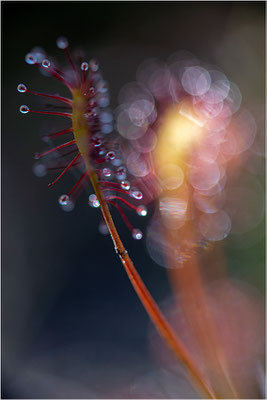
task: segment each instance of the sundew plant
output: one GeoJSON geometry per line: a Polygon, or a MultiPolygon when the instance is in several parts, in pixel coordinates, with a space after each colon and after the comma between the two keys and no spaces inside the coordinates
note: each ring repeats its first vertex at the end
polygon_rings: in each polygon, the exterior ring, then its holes
{"type": "MultiPolygon", "coordinates": [[[[246,340],[240,327],[241,321],[246,328],[252,323],[258,327],[259,304],[249,292],[232,283],[227,276],[225,265],[221,263],[214,283],[203,267],[209,270],[213,250],[222,251],[222,242],[233,232],[243,232],[253,221],[239,209],[240,201],[247,194],[246,188],[235,185],[240,167],[247,159],[247,153],[257,138],[257,125],[253,114],[242,105],[242,95],[238,87],[218,68],[200,60],[188,51],[178,51],[166,60],[150,59],[143,61],[137,71],[136,80],[123,86],[120,92],[118,107],[112,112],[109,107],[109,86],[97,61],[79,52],[70,52],[67,37],[57,38],[57,46],[65,55],[66,65],[62,67],[40,47],[33,48],[25,57],[26,63],[43,75],[42,79],[56,79],[70,91],[68,97],[55,93],[41,93],[28,82],[18,84],[17,89],[24,97],[19,111],[23,114],[41,114],[66,119],[65,129],[51,131],[43,135],[44,149],[34,155],[34,171],[37,176],[52,176],[48,188],[56,188],[57,181],[65,179],[66,191],[58,195],[58,202],[63,211],[71,211],[75,206],[83,208],[83,201],[78,196],[85,191],[93,212],[100,211],[100,232],[110,235],[122,265],[162,341],[159,345],[170,349],[177,363],[182,365],[195,390],[204,398],[245,398],[247,393],[259,392],[255,368],[262,356],[262,340],[253,346],[249,343],[260,336],[260,328],[246,340]],[[113,210],[119,213],[133,240],[141,241],[145,239],[149,254],[156,263],[167,267],[174,300],[171,308],[158,306],[143,281],[134,264],[134,255],[128,253],[113,220],[113,210]],[[133,210],[147,221],[146,232],[132,225],[128,210],[133,210]],[[26,105],[27,95],[45,98],[46,108],[40,109],[26,105]],[[252,383],[246,386],[244,382],[249,375],[252,383]],[[239,306],[228,307],[231,300],[239,306]],[[77,180],[70,185],[72,176],[77,180]]],[[[261,198],[250,194],[249,200],[262,211],[261,198]]],[[[256,213],[259,221],[263,213],[256,213]]]]}

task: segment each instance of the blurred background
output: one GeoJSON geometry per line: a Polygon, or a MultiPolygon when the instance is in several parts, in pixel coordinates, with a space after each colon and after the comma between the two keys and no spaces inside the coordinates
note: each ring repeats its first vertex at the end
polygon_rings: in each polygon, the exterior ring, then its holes
{"type": "MultiPolygon", "coordinates": [[[[231,234],[223,243],[228,275],[260,303],[264,303],[264,201],[262,197],[264,182],[265,2],[208,3],[196,2],[145,3],[103,2],[34,2],[24,3],[2,2],[2,251],[2,398],[198,398],[197,394],[185,377],[183,370],[171,371],[157,353],[163,345],[153,339],[154,330],[115,254],[110,237],[99,234],[98,226],[101,211],[88,208],[86,194],[81,195],[73,212],[63,212],[58,205],[57,199],[74,181],[71,176],[62,180],[52,189],[47,189],[48,177],[41,179],[33,175],[33,154],[44,147],[39,137],[47,120],[42,116],[20,114],[18,110],[21,104],[33,105],[36,99],[18,94],[16,87],[22,82],[35,91],[54,92],[62,87],[53,79],[41,76],[36,68],[26,65],[24,56],[35,46],[43,46],[48,53],[63,61],[63,56],[54,43],[60,34],[68,37],[71,49],[82,48],[89,56],[99,60],[104,77],[109,82],[112,108],[118,106],[118,94],[123,85],[136,79],[136,70],[141,62],[151,56],[165,60],[177,50],[188,50],[205,63],[217,65],[239,88],[242,94],[242,104],[252,112],[257,124],[257,136],[252,151],[255,157],[242,168],[240,177],[251,191],[259,194],[261,200],[256,204],[258,220],[254,221],[255,204],[253,200],[243,209],[244,215],[252,215],[251,229],[241,234],[231,234]]],[[[166,270],[149,257],[145,240],[134,241],[118,215],[114,211],[114,217],[126,247],[150,291],[163,308],[170,302],[171,292],[166,270]]],[[[150,217],[141,219],[133,213],[128,215],[134,225],[145,231],[150,217]]],[[[260,387],[263,383],[262,371],[259,366],[258,378],[260,387]]],[[[149,215],[153,213],[154,204],[150,204],[149,215]]]]}

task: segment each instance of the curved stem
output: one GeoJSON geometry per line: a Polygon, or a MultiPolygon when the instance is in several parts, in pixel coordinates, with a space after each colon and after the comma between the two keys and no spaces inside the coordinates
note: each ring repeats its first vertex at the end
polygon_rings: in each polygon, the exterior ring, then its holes
{"type": "Polygon", "coordinates": [[[133,264],[120,238],[115,226],[111,215],[98,182],[98,178],[95,172],[90,171],[88,173],[96,195],[99,201],[104,219],[109,230],[112,239],[114,243],[115,249],[119,256],[127,274],[139,298],[159,333],[163,338],[176,356],[187,368],[194,380],[202,391],[205,396],[212,399],[216,398],[210,386],[197,367],[193,359],[177,336],[168,322],[165,318],[149,292],[133,264]]]}

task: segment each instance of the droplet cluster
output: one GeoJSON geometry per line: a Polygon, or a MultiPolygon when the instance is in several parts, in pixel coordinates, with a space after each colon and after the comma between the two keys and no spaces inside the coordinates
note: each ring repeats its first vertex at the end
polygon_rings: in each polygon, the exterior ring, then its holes
{"type": "MultiPolygon", "coordinates": [[[[132,188],[129,180],[127,167],[123,165],[121,150],[118,142],[111,134],[113,130],[113,114],[109,108],[110,99],[107,81],[103,79],[98,62],[94,59],[73,58],[69,50],[68,40],[64,37],[59,37],[56,42],[59,49],[64,50],[68,63],[63,69],[54,59],[48,57],[43,49],[38,47],[33,48],[31,52],[26,55],[25,59],[26,63],[37,66],[42,74],[57,79],[67,86],[73,96],[78,91],[85,101],[84,119],[88,127],[88,154],[90,158],[90,164],[98,176],[100,186],[107,203],[117,208],[132,233],[133,237],[139,241],[142,237],[141,231],[133,228],[124,213],[121,206],[135,210],[138,215],[143,216],[147,214],[146,208],[137,204],[143,197],[141,191],[136,188],[132,188]]],[[[60,131],[43,135],[44,142],[51,147],[42,153],[35,153],[34,159],[38,160],[33,167],[34,174],[39,177],[44,176],[50,172],[58,172],[58,176],[47,186],[51,187],[70,170],[76,177],[76,182],[69,192],[60,196],[58,200],[60,207],[66,211],[71,211],[74,207],[75,201],[84,188],[89,184],[89,179],[84,158],[80,151],[71,125],[60,131]],[[53,141],[62,138],[67,138],[64,143],[55,145],[53,141]]],[[[62,116],[72,120],[72,99],[63,97],[58,94],[46,94],[27,89],[25,84],[21,83],[16,87],[19,93],[27,93],[52,99],[62,104],[52,111],[52,107],[47,110],[42,111],[30,109],[27,105],[21,105],[20,110],[21,114],[32,113],[48,114],[62,116]]],[[[88,199],[88,204],[94,208],[100,207],[100,203],[95,194],[91,194],[88,199]]],[[[106,229],[101,225],[100,231],[106,234],[106,229]]]]}

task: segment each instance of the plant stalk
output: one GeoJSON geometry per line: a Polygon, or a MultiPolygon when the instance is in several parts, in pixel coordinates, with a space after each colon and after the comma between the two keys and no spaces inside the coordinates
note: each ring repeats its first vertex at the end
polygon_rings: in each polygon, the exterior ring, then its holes
{"type": "Polygon", "coordinates": [[[98,178],[95,172],[90,171],[89,176],[96,195],[100,204],[103,216],[114,244],[115,249],[119,256],[126,272],[139,298],[159,333],[176,356],[186,367],[194,381],[202,391],[206,398],[216,399],[217,398],[207,381],[199,370],[191,356],[188,352],[183,344],[177,336],[168,322],[162,313],[142,280],[128,254],[120,238],[114,223],[107,204],[105,200],[101,189],[98,182],[98,178]]]}

